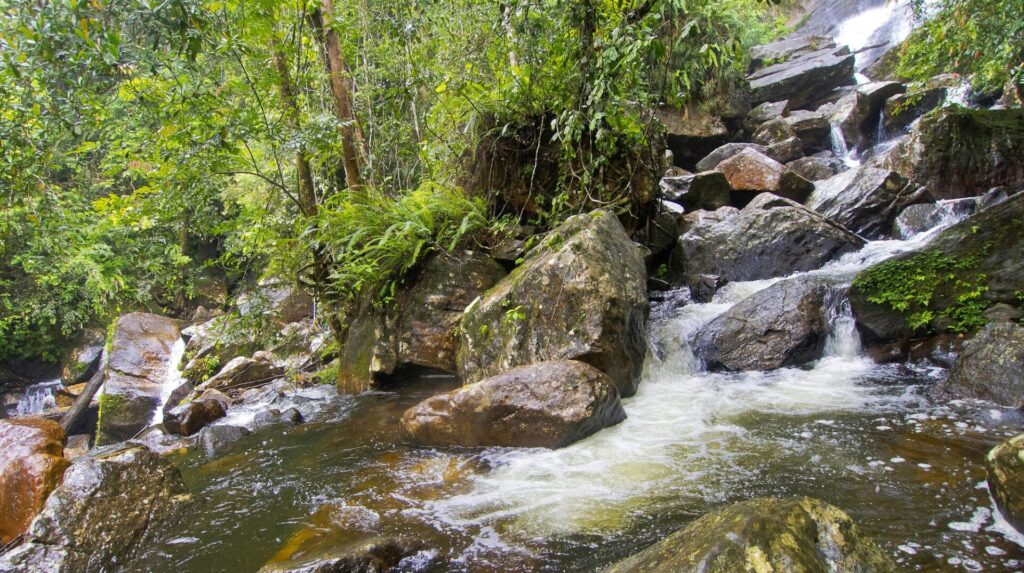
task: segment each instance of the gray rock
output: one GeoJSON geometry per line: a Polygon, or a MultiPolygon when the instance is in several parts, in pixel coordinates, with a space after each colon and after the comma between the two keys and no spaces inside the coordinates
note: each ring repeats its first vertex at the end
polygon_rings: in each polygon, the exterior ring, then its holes
{"type": "Polygon", "coordinates": [[[666,199],[682,206],[689,211],[704,209],[713,210],[729,204],[731,187],[725,175],[717,171],[704,171],[696,174],[663,178],[660,184],[663,195],[666,199]]]}
{"type": "Polygon", "coordinates": [[[614,215],[604,210],[569,218],[528,254],[523,264],[472,303],[464,313],[460,330],[461,342],[457,362],[462,379],[469,382],[477,381],[518,366],[550,360],[575,359],[589,363],[610,376],[624,397],[635,393],[646,350],[644,335],[647,313],[646,272],[642,255],[614,215]]]}
{"type": "Polygon", "coordinates": [[[827,179],[833,177],[838,171],[835,166],[835,162],[818,157],[804,157],[790,162],[786,164],[789,169],[806,179],[813,182],[827,179]]]}
{"type": "Polygon", "coordinates": [[[756,69],[797,58],[826,49],[834,48],[836,44],[831,37],[823,35],[803,35],[794,37],[789,37],[767,44],[752,47],[750,51],[751,67],[756,69]]]}
{"type": "Polygon", "coordinates": [[[1024,409],[1024,327],[1011,323],[989,323],[965,344],[944,386],[946,390],[958,396],[988,400],[1004,406],[1024,409]]]}
{"type": "Polygon", "coordinates": [[[798,110],[793,112],[783,119],[792,129],[803,144],[804,151],[811,153],[831,148],[829,138],[831,129],[829,121],[823,114],[814,111],[798,110]]]}
{"type": "Polygon", "coordinates": [[[767,147],[753,143],[728,143],[715,149],[699,162],[695,165],[699,171],[709,171],[714,169],[723,161],[748,148],[753,149],[763,154],[767,153],[767,147]]]}
{"type": "Polygon", "coordinates": [[[672,275],[676,284],[690,284],[697,276],[712,275],[729,282],[756,280],[816,269],[840,255],[857,250],[864,244],[862,239],[818,214],[796,203],[768,194],[761,194],[741,211],[723,210],[714,217],[703,217],[691,224],[679,240],[671,262],[672,275]]]}
{"type": "Polygon", "coordinates": [[[196,400],[173,408],[164,414],[164,426],[168,433],[184,436],[190,436],[196,434],[204,427],[216,420],[225,416],[226,412],[224,407],[220,401],[212,399],[196,400]]]}
{"type": "Polygon", "coordinates": [[[235,442],[252,433],[245,427],[223,424],[213,425],[203,428],[199,435],[199,440],[207,457],[213,457],[235,442]]]}
{"type": "Polygon", "coordinates": [[[975,213],[978,209],[978,201],[975,197],[956,200],[942,201],[934,203],[910,205],[903,210],[894,221],[892,234],[894,238],[904,240],[931,229],[948,219],[963,219],[975,213]]]}
{"type": "Polygon", "coordinates": [[[105,333],[98,329],[91,329],[83,332],[78,339],[67,351],[61,359],[61,378],[66,386],[88,381],[96,371],[99,366],[105,342],[105,333]]]}
{"type": "Polygon", "coordinates": [[[263,356],[258,359],[241,356],[232,359],[215,375],[196,387],[200,392],[209,389],[225,390],[232,389],[236,390],[275,379],[284,375],[284,370],[263,356]]]}
{"type": "Polygon", "coordinates": [[[749,125],[755,128],[764,122],[783,117],[789,113],[789,102],[786,100],[776,102],[764,102],[753,109],[748,113],[747,120],[749,125]]]}
{"type": "Polygon", "coordinates": [[[898,214],[909,205],[928,200],[924,190],[917,187],[895,172],[862,165],[815,184],[815,191],[804,203],[810,208],[843,225],[852,231],[873,240],[888,235],[898,214]]]}
{"type": "Polygon", "coordinates": [[[625,419],[618,392],[609,377],[590,365],[576,361],[552,361],[516,368],[445,394],[432,397],[406,411],[401,420],[403,432],[416,443],[434,446],[493,446],[561,448],[625,419]]]}
{"type": "Polygon", "coordinates": [[[426,544],[413,539],[401,537],[375,537],[369,540],[363,539],[311,552],[302,551],[288,559],[271,563],[260,569],[258,573],[384,573],[396,570],[403,560],[427,549],[426,544]]]}
{"type": "Polygon", "coordinates": [[[989,490],[1000,512],[1013,527],[1020,531],[1024,531],[1024,433],[1010,439],[991,450],[986,457],[985,463],[989,490]]]}
{"type": "Polygon", "coordinates": [[[751,92],[751,103],[755,105],[768,101],[788,100],[792,108],[798,108],[827,96],[837,87],[854,84],[854,68],[855,56],[845,47],[829,48],[801,55],[784,62],[763,68],[748,76],[751,92]]]}
{"type": "Polygon", "coordinates": [[[766,155],[779,162],[784,164],[803,157],[804,155],[804,142],[798,137],[793,137],[771,144],[767,149],[766,155]]]}
{"type": "Polygon", "coordinates": [[[797,136],[796,131],[785,118],[780,117],[762,123],[755,131],[752,137],[752,141],[756,144],[764,146],[768,146],[797,136]]]}
{"type": "Polygon", "coordinates": [[[275,425],[296,425],[304,422],[303,417],[297,409],[293,407],[284,410],[284,411],[274,408],[262,411],[256,414],[253,420],[253,424],[256,428],[275,425]]]}
{"type": "Polygon", "coordinates": [[[849,150],[867,148],[868,140],[866,133],[866,127],[871,118],[871,108],[870,99],[858,91],[853,91],[843,97],[830,107],[828,122],[836,125],[839,132],[843,139],[846,146],[849,150]]]}

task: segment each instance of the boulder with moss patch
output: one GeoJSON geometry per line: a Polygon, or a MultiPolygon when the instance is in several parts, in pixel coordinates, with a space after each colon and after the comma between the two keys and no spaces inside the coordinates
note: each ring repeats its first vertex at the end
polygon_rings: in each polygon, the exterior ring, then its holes
{"type": "Polygon", "coordinates": [[[1015,437],[999,445],[991,450],[986,457],[985,463],[989,488],[998,509],[1010,524],[1019,531],[1024,531],[1024,434],[1015,437]]]}

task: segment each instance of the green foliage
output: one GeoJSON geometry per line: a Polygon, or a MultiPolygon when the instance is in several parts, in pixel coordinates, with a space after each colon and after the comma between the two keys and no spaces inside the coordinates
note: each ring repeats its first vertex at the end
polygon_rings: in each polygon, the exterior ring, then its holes
{"type": "Polygon", "coordinates": [[[950,321],[948,329],[953,332],[964,332],[984,325],[985,320],[982,314],[989,304],[982,296],[989,289],[986,285],[987,277],[975,271],[977,260],[972,257],[957,259],[936,251],[927,251],[906,259],[890,260],[859,274],[852,285],[866,294],[870,302],[886,306],[903,316],[912,330],[917,330],[927,327],[935,318],[944,317],[950,321]]]}
{"type": "Polygon", "coordinates": [[[1024,3],[1019,0],[941,0],[927,4],[918,0],[918,17],[926,19],[919,28],[915,31],[901,49],[896,72],[901,76],[921,81],[938,74],[955,72],[972,77],[974,87],[981,90],[996,91],[1009,81],[1024,88],[1024,3]]]}

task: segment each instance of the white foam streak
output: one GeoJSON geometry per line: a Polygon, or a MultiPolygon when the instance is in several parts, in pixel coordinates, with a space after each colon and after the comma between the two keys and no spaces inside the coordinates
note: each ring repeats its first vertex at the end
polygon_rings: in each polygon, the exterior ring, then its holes
{"type": "Polygon", "coordinates": [[[174,343],[168,359],[168,369],[161,390],[160,403],[156,410],[151,426],[161,424],[163,420],[163,410],[172,392],[183,383],[182,373],[180,369],[181,362],[185,352],[186,344],[181,337],[174,343]]]}

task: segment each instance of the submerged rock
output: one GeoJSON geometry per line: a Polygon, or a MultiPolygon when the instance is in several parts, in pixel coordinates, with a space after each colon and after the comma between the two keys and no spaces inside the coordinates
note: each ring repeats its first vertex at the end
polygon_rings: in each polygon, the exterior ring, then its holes
{"type": "Polygon", "coordinates": [[[944,386],[946,390],[960,397],[986,399],[1001,405],[1016,408],[1024,408],[1024,327],[1011,322],[990,323],[964,344],[955,364],[944,386]]]}
{"type": "Polygon", "coordinates": [[[816,183],[814,191],[806,201],[806,205],[854,232],[871,239],[884,237],[890,232],[894,220],[903,209],[912,204],[926,201],[927,197],[923,189],[917,187],[895,172],[867,166],[861,166],[816,183]]]}
{"type": "Polygon", "coordinates": [[[121,316],[115,324],[106,369],[103,394],[100,398],[98,437],[99,443],[108,443],[130,439],[148,426],[162,401],[162,387],[171,370],[170,360],[173,346],[180,337],[178,322],[166,317],[138,312],[121,316]]]}
{"type": "Polygon", "coordinates": [[[559,448],[570,444],[625,419],[617,389],[608,376],[590,365],[578,361],[562,360],[519,367],[450,392],[430,398],[407,410],[402,418],[402,429],[414,442],[434,446],[495,446],[559,448]]]}
{"type": "Polygon", "coordinates": [[[814,190],[814,184],[793,172],[777,161],[752,149],[745,149],[719,164],[716,169],[725,174],[733,191],[733,205],[739,206],[746,205],[757,193],[768,192],[801,203],[806,200],[814,190]]]}
{"type": "Polygon", "coordinates": [[[644,335],[647,313],[646,272],[642,255],[614,215],[604,210],[572,217],[549,234],[545,240],[528,254],[524,263],[466,308],[461,327],[461,346],[458,353],[458,368],[463,381],[474,382],[521,365],[551,360],[574,359],[588,363],[609,375],[624,397],[635,393],[646,350],[644,335]]]}
{"type": "Polygon", "coordinates": [[[452,372],[456,371],[456,357],[459,339],[456,332],[464,310],[471,302],[505,276],[505,271],[495,260],[479,252],[463,251],[451,254],[443,253],[432,258],[414,280],[396,294],[395,301],[386,312],[375,309],[372,304],[365,304],[349,328],[339,371],[339,390],[348,393],[357,393],[375,387],[377,379],[394,373],[402,368],[417,367],[452,372]]]}
{"type": "Polygon", "coordinates": [[[88,573],[120,570],[166,524],[179,517],[189,495],[177,469],[158,455],[143,446],[102,448],[76,460],[65,474],[63,483],[51,494],[41,514],[32,522],[26,542],[0,558],[0,570],[40,573],[88,573]]]}
{"type": "Polygon", "coordinates": [[[744,371],[749,370],[769,370],[806,363],[821,358],[830,329],[827,313],[827,306],[831,297],[840,295],[830,280],[813,277],[799,277],[779,282],[743,300],[713,320],[697,333],[693,345],[695,353],[712,370],[744,371]]]}
{"type": "Polygon", "coordinates": [[[288,559],[283,559],[267,565],[260,569],[258,573],[383,573],[394,570],[404,559],[411,557],[428,548],[426,544],[417,540],[403,537],[375,537],[370,539],[344,544],[337,547],[325,548],[311,554],[304,553],[288,559]]]}
{"type": "Polygon", "coordinates": [[[48,496],[60,483],[69,463],[63,456],[65,440],[64,432],[57,423],[39,418],[18,418],[0,421],[0,545],[8,543],[27,530],[31,521],[42,508],[48,496]]]}
{"type": "Polygon", "coordinates": [[[645,550],[611,566],[603,573],[737,573],[741,572],[862,573],[895,573],[897,567],[874,542],[862,535],[848,515],[838,508],[812,498],[783,499],[761,498],[735,504],[708,514],[645,550]]]}
{"type": "Polygon", "coordinates": [[[214,457],[232,444],[243,438],[251,433],[246,427],[224,424],[218,425],[211,425],[204,428],[199,435],[199,440],[207,457],[214,457]]]}
{"type": "Polygon", "coordinates": [[[985,464],[989,489],[998,509],[1010,524],[1019,531],[1024,531],[1024,433],[1010,439],[991,450],[986,457],[985,464]]]}
{"type": "Polygon", "coordinates": [[[787,275],[795,272],[812,270],[841,255],[859,249],[865,242],[841,226],[794,202],[765,193],[760,195],[742,210],[726,209],[715,212],[714,216],[689,216],[687,230],[679,239],[671,261],[671,272],[675,282],[680,284],[690,282],[689,276],[712,275],[729,282],[755,280],[787,275]]]}

